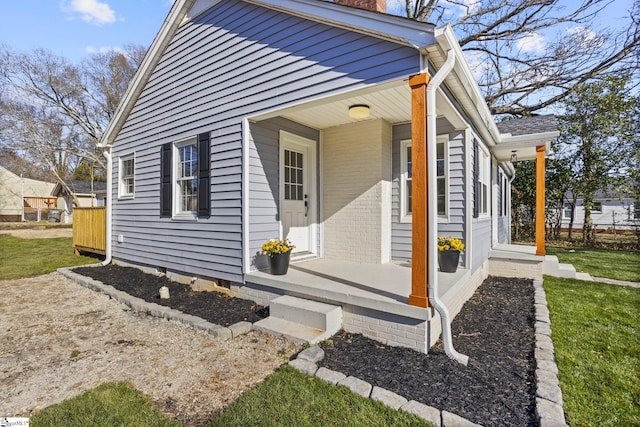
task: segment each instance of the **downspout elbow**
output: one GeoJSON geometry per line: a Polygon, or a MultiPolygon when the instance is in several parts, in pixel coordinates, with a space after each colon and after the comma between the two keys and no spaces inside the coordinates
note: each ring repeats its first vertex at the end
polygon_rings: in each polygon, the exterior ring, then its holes
{"type": "Polygon", "coordinates": [[[112,182],[113,168],[112,157],[110,151],[110,147],[104,147],[103,155],[107,161],[107,180],[106,203],[106,239],[105,260],[100,264],[105,266],[111,263],[112,259],[112,182]]]}
{"type": "Polygon", "coordinates": [[[451,318],[447,308],[438,296],[437,251],[437,219],[433,216],[437,214],[437,203],[435,195],[437,191],[436,160],[436,98],[435,94],[438,87],[452,70],[455,64],[455,53],[450,49],[447,54],[447,60],[430,81],[427,87],[427,153],[429,161],[428,175],[429,189],[428,212],[429,210],[428,226],[429,232],[428,251],[430,255],[428,260],[429,270],[429,302],[439,314],[441,319],[443,346],[448,357],[466,366],[469,360],[468,356],[459,353],[453,348],[451,329],[451,318]]]}

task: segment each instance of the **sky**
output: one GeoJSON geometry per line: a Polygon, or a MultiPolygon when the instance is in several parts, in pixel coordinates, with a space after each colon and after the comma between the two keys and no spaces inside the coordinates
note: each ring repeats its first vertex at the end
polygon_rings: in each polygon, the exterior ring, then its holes
{"type": "Polygon", "coordinates": [[[75,63],[79,62],[90,54],[106,49],[117,49],[127,44],[149,46],[160,28],[172,5],[172,0],[0,0],[0,14],[3,22],[0,26],[0,42],[17,51],[28,52],[35,48],[44,48],[64,57],[75,63]]]}
{"type": "MultiPolygon", "coordinates": [[[[15,50],[26,52],[39,47],[45,48],[74,62],[78,62],[92,53],[107,49],[117,49],[127,44],[149,46],[162,24],[171,7],[173,0],[0,0],[0,16],[4,19],[0,29],[0,42],[15,50]]],[[[632,0],[613,0],[598,17],[598,24],[602,27],[614,27],[631,7],[632,0]]],[[[544,46],[549,35],[541,34],[529,34],[518,48],[532,52],[544,46]]],[[[478,0],[458,0],[458,4],[467,3],[472,11],[478,0]]],[[[389,8],[398,7],[402,0],[388,0],[389,8]]],[[[579,0],[563,0],[565,5],[576,5],[579,0]]]]}

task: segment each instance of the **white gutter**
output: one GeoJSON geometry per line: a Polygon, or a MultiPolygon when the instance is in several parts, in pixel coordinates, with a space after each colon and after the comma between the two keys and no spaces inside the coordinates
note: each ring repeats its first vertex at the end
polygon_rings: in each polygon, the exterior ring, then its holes
{"type": "Polygon", "coordinates": [[[436,90],[455,65],[455,54],[454,50],[448,50],[446,61],[430,81],[427,87],[427,148],[428,166],[427,170],[428,186],[428,213],[427,218],[428,252],[430,256],[427,261],[428,265],[429,299],[430,303],[440,314],[442,329],[442,340],[446,354],[452,359],[466,366],[468,362],[468,356],[459,353],[453,348],[451,330],[451,319],[447,308],[438,297],[437,248],[437,238],[438,233],[436,216],[433,214],[437,212],[437,197],[436,126],[436,90]]]}
{"type": "Polygon", "coordinates": [[[106,201],[106,242],[105,259],[101,264],[105,266],[111,263],[112,257],[112,182],[113,170],[112,157],[110,151],[110,147],[104,148],[103,154],[107,161],[107,178],[106,201]]]}

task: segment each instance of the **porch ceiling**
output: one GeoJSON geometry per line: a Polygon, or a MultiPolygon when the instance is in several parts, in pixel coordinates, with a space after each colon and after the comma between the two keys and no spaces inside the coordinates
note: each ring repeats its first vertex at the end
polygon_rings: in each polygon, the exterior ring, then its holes
{"type": "MultiPolygon", "coordinates": [[[[373,86],[313,101],[259,115],[253,120],[262,120],[279,116],[319,130],[360,121],[349,117],[349,106],[363,104],[370,106],[370,116],[366,120],[383,119],[392,124],[411,122],[411,93],[407,78],[385,84],[373,86]]],[[[460,129],[460,122],[457,114],[445,96],[439,91],[436,97],[436,107],[438,117],[445,117],[452,123],[457,123],[460,129]]]]}

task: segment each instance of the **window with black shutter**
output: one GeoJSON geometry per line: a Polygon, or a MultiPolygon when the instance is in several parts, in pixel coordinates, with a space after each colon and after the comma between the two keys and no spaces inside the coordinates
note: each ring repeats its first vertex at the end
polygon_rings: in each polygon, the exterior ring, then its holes
{"type": "Polygon", "coordinates": [[[161,212],[161,217],[172,217],[181,219],[198,218],[208,218],[210,214],[210,132],[199,134],[197,138],[192,138],[175,143],[164,143],[161,150],[161,192],[160,196],[161,212]]]}

